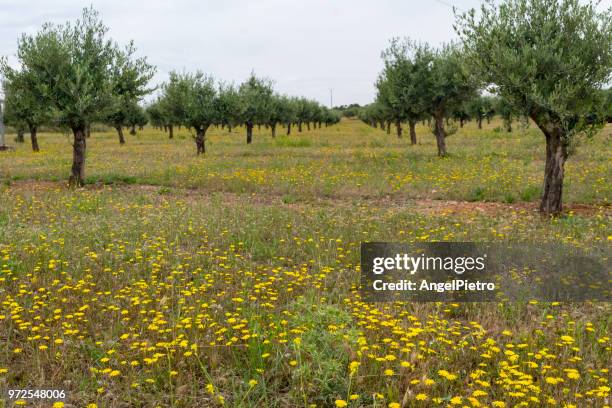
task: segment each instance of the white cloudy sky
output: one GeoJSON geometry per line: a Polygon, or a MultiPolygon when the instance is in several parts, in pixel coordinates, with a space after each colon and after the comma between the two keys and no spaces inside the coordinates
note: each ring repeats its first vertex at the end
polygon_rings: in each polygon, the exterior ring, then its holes
{"type": "Polygon", "coordinates": [[[8,56],[14,63],[17,37],[24,32],[33,33],[46,21],[61,23],[79,16],[83,7],[91,4],[100,11],[112,37],[120,43],[133,39],[141,54],[157,67],[156,83],[163,82],[171,70],[200,70],[225,80],[239,82],[245,79],[252,70],[274,80],[278,91],[289,94],[307,96],[328,105],[333,88],[334,104],[367,103],[374,97],[374,81],[381,68],[380,53],[392,36],[408,36],[414,39],[438,44],[456,38],[451,25],[454,19],[451,4],[464,9],[478,6],[479,0],[197,0],[109,0],[101,1],[61,0],[0,0],[0,55],[8,56]]]}

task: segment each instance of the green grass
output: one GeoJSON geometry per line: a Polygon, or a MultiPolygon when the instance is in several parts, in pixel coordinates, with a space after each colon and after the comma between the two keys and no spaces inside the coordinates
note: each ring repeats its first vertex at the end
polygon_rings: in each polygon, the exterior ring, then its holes
{"type": "Polygon", "coordinates": [[[214,129],[206,157],[196,157],[194,144],[184,129],[173,141],[151,128],[121,147],[113,133],[94,134],[88,143],[87,186],[69,191],[65,183],[70,164],[70,150],[64,135],[42,133],[40,155],[22,146],[0,158],[0,388],[66,388],[72,406],[122,407],[167,407],[217,406],[254,407],[334,406],[336,400],[348,400],[352,407],[382,407],[405,401],[405,407],[447,406],[451,398],[459,396],[466,407],[477,390],[487,393],[476,398],[484,407],[501,400],[510,405],[545,406],[548,399],[564,404],[599,407],[605,404],[611,360],[610,329],[612,321],[609,304],[525,304],[362,303],[359,293],[359,244],[364,241],[469,241],[560,242],[581,247],[610,241],[609,147],[603,134],[583,146],[567,165],[567,216],[545,220],[535,212],[543,173],[543,138],[534,128],[509,134],[494,131],[495,121],[480,132],[470,123],[448,140],[450,158],[437,159],[433,137],[419,126],[420,146],[351,120],[337,126],[274,139],[256,130],[253,145],[248,147],[239,128],[231,135],[214,129]],[[577,370],[580,379],[568,378],[568,370],[577,370]],[[562,378],[564,383],[550,384],[546,378],[562,378]],[[441,369],[458,377],[449,380],[441,369]]]}

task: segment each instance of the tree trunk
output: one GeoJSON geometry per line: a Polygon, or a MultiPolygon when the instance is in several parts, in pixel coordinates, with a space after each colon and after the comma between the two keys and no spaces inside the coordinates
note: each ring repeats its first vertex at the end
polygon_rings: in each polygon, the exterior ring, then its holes
{"type": "Polygon", "coordinates": [[[411,143],[412,145],[416,145],[417,143],[417,138],[415,129],[416,123],[415,121],[409,121],[409,128],[411,143]]]}
{"type": "Polygon", "coordinates": [[[318,128],[321,129],[321,125],[322,123],[320,120],[318,123],[318,128]]]}
{"type": "Polygon", "coordinates": [[[276,123],[272,123],[274,124],[270,124],[271,132],[273,138],[277,137],[276,136],[276,123]]]}
{"type": "Polygon", "coordinates": [[[173,125],[168,125],[169,137],[169,139],[173,139],[174,135],[173,129],[174,131],[173,125]]]}
{"type": "Polygon", "coordinates": [[[482,118],[480,117],[477,119],[478,123],[478,129],[482,129],[482,118]]]}
{"type": "Polygon", "coordinates": [[[543,193],[540,208],[540,212],[549,215],[559,215],[562,211],[562,195],[564,175],[564,165],[568,156],[567,147],[562,138],[562,130],[558,128],[544,129],[540,126],[544,132],[546,139],[546,158],[543,193]]]}
{"type": "Polygon", "coordinates": [[[18,129],[17,132],[16,142],[20,143],[24,143],[24,130],[22,129],[18,129]]]}
{"type": "Polygon", "coordinates": [[[396,126],[397,136],[398,138],[402,138],[402,130],[401,121],[399,120],[397,120],[395,124],[396,126]]]}
{"type": "Polygon", "coordinates": [[[86,132],[85,125],[81,127],[73,128],[74,141],[73,142],[73,159],[72,170],[69,182],[70,187],[78,187],[83,186],[84,182],[85,172],[86,138],[86,132]]]}
{"type": "Polygon", "coordinates": [[[131,135],[136,135],[136,126],[134,125],[132,125],[130,132],[131,135]]]}
{"type": "Polygon", "coordinates": [[[288,123],[287,126],[287,133],[286,133],[288,137],[291,133],[291,123],[288,123]]]}
{"type": "Polygon", "coordinates": [[[438,156],[443,157],[447,155],[445,139],[446,135],[444,127],[444,116],[438,112],[434,118],[435,120],[435,127],[434,131],[436,139],[438,151],[438,156]]]}
{"type": "Polygon", "coordinates": [[[30,133],[32,149],[35,152],[39,152],[39,146],[37,136],[37,127],[33,126],[32,125],[29,129],[30,133]]]}
{"type": "Polygon", "coordinates": [[[460,128],[463,128],[464,124],[464,120],[462,117],[460,120],[460,128]]]}
{"type": "Polygon", "coordinates": [[[228,132],[231,133],[232,133],[232,126],[228,124],[228,132]]]}
{"type": "Polygon", "coordinates": [[[119,139],[119,141],[121,145],[125,144],[125,140],[122,128],[121,126],[116,126],[115,128],[117,131],[119,139]]]}
{"type": "Polygon", "coordinates": [[[206,132],[209,126],[207,125],[206,125],[199,128],[196,128],[196,139],[195,137],[197,151],[197,155],[204,154],[205,154],[206,151],[205,146],[205,138],[206,132]]]}
{"type": "Polygon", "coordinates": [[[246,125],[246,132],[247,138],[246,140],[247,144],[251,144],[252,142],[253,123],[251,122],[247,122],[246,125]]]}
{"type": "Polygon", "coordinates": [[[387,121],[387,123],[386,130],[387,134],[391,134],[391,121],[387,121]]]}
{"type": "Polygon", "coordinates": [[[86,137],[89,138],[91,137],[91,126],[89,123],[86,127],[86,137]]]}
{"type": "Polygon", "coordinates": [[[311,130],[310,127],[310,122],[308,121],[306,122],[307,128],[307,130],[310,131],[311,130]]]}
{"type": "Polygon", "coordinates": [[[512,131],[512,120],[510,119],[506,121],[506,131],[509,133],[513,132],[512,131]]]}
{"type": "Polygon", "coordinates": [[[302,132],[302,123],[300,120],[298,123],[298,132],[302,132]]]}

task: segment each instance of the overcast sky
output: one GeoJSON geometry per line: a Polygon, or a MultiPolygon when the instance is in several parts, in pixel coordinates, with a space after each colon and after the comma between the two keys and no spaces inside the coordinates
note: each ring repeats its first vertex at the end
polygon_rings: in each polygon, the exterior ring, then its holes
{"type": "Polygon", "coordinates": [[[273,79],[278,92],[313,98],[328,105],[332,88],[334,105],[369,102],[375,97],[374,82],[381,68],[380,53],[392,36],[408,36],[413,39],[437,44],[456,38],[451,25],[454,19],[451,4],[463,9],[479,6],[480,0],[195,0],[117,0],[95,1],[63,0],[0,0],[0,55],[9,56],[12,63],[15,59],[17,37],[24,32],[34,34],[45,21],[60,23],[78,18],[83,8],[91,4],[100,11],[112,37],[121,44],[133,39],[141,54],[157,67],[156,84],[165,81],[172,70],[203,71],[223,80],[241,82],[253,70],[258,74],[273,79]]]}

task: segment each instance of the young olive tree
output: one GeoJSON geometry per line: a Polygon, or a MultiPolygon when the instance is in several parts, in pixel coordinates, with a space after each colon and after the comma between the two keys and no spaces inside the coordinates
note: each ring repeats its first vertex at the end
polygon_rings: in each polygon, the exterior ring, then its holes
{"type": "Polygon", "coordinates": [[[127,117],[126,124],[131,128],[130,133],[132,135],[136,135],[136,130],[137,126],[141,131],[148,122],[148,117],[146,112],[138,103],[133,103],[128,107],[127,112],[127,117]]]}
{"type": "Polygon", "coordinates": [[[240,125],[242,118],[242,105],[240,96],[234,85],[221,83],[219,84],[218,95],[216,101],[218,117],[218,124],[228,127],[228,131],[231,133],[233,127],[240,125]]]}
{"type": "Polygon", "coordinates": [[[163,120],[163,129],[168,131],[170,140],[174,137],[174,125],[187,125],[187,116],[185,99],[189,91],[189,82],[185,80],[183,76],[175,72],[171,72],[168,81],[161,86],[162,94],[158,101],[159,112],[163,120]]]}
{"type": "Polygon", "coordinates": [[[433,49],[426,45],[420,45],[412,44],[412,60],[414,65],[412,75],[415,86],[414,93],[414,102],[418,108],[432,116],[434,121],[432,130],[436,138],[438,152],[438,156],[443,157],[447,154],[446,142],[447,132],[445,128],[445,118],[452,114],[453,110],[474,95],[475,87],[458,50],[453,44],[445,45],[439,49],[433,49]]]}
{"type": "Polygon", "coordinates": [[[33,90],[35,85],[35,81],[30,72],[24,71],[19,71],[8,68],[5,71],[6,80],[4,85],[5,93],[5,118],[7,123],[16,126],[18,133],[18,139],[23,137],[23,128],[26,126],[30,133],[31,145],[34,152],[40,151],[37,134],[38,128],[51,120],[52,114],[51,109],[38,98],[33,90]]]}
{"type": "Polygon", "coordinates": [[[492,98],[480,95],[478,95],[467,102],[467,109],[470,116],[476,120],[478,125],[478,129],[482,129],[482,121],[490,116],[493,111],[492,98]]]}
{"type": "Polygon", "coordinates": [[[195,138],[196,147],[198,155],[205,153],[205,139],[208,128],[219,121],[217,88],[213,79],[200,72],[194,74],[170,72],[170,81],[162,87],[164,93],[162,100],[171,108],[173,123],[179,125],[183,125],[194,129],[196,133],[195,138]]]}
{"type": "Polygon", "coordinates": [[[514,118],[517,114],[514,108],[505,98],[501,97],[497,97],[494,101],[494,108],[495,112],[499,114],[503,121],[504,126],[507,132],[512,132],[512,122],[514,118]]]}
{"type": "Polygon", "coordinates": [[[136,50],[132,41],[127,46],[124,51],[117,54],[116,62],[112,67],[112,92],[114,99],[113,105],[105,121],[113,126],[117,131],[120,144],[124,144],[125,140],[123,132],[123,128],[129,125],[130,118],[138,109],[138,103],[143,96],[153,91],[153,89],[148,89],[147,85],[155,73],[155,68],[147,63],[144,58],[134,59],[133,56],[136,50]]]}
{"type": "Polygon", "coordinates": [[[158,99],[146,106],[145,111],[148,118],[148,122],[155,128],[162,128],[165,124],[164,118],[160,106],[159,99],[158,99]]]}
{"type": "Polygon", "coordinates": [[[475,74],[517,109],[527,114],[544,134],[546,142],[546,158],[543,193],[540,208],[541,213],[555,215],[561,213],[564,172],[564,165],[575,145],[577,134],[592,134],[597,125],[585,120],[585,116],[595,108],[597,91],[610,82],[612,69],[612,8],[597,12],[596,3],[573,0],[503,0],[499,5],[489,0],[482,5],[479,15],[473,10],[457,16],[456,30],[464,43],[466,56],[475,74]]]}
{"type": "MultiPolygon", "coordinates": [[[[112,111],[117,102],[114,93],[114,72],[118,64],[133,56],[128,52],[124,54],[113,41],[107,38],[108,29],[102,22],[97,11],[91,8],[83,9],[82,17],[73,24],[67,23],[63,25],[45,24],[39,32],[33,35],[24,35],[19,39],[17,57],[22,71],[31,74],[34,81],[31,90],[40,103],[48,105],[56,111],[59,124],[68,127],[73,132],[73,160],[70,181],[70,186],[80,186],[84,183],[86,151],[86,131],[89,124],[97,120],[102,120],[112,111]]],[[[2,64],[2,71],[6,74],[8,65],[2,64]]]]}
{"type": "Polygon", "coordinates": [[[271,80],[264,78],[258,78],[252,73],[248,80],[241,84],[239,88],[240,99],[243,107],[242,112],[242,123],[244,123],[246,128],[246,143],[251,145],[252,141],[253,126],[256,124],[261,125],[269,122],[270,107],[272,103],[273,95],[273,84],[271,80]]]}
{"type": "Polygon", "coordinates": [[[293,97],[281,96],[281,111],[279,116],[282,118],[281,121],[287,128],[287,136],[291,135],[291,128],[292,124],[297,122],[297,118],[298,102],[297,98],[293,97]]]}
{"type": "Polygon", "coordinates": [[[185,113],[181,123],[196,130],[195,140],[198,155],[206,153],[205,143],[206,132],[211,125],[218,122],[217,99],[217,88],[213,78],[206,76],[200,72],[193,74],[187,74],[177,75],[179,86],[185,92],[180,102],[183,105],[178,109],[185,113]]]}
{"type": "Polygon", "coordinates": [[[382,52],[384,67],[377,83],[378,91],[378,101],[390,109],[395,119],[398,138],[402,135],[401,121],[408,121],[411,142],[414,146],[417,142],[415,126],[418,120],[426,115],[418,98],[418,84],[415,75],[416,69],[415,62],[411,57],[410,53],[412,45],[409,40],[402,40],[394,38],[387,49],[382,52]]]}

